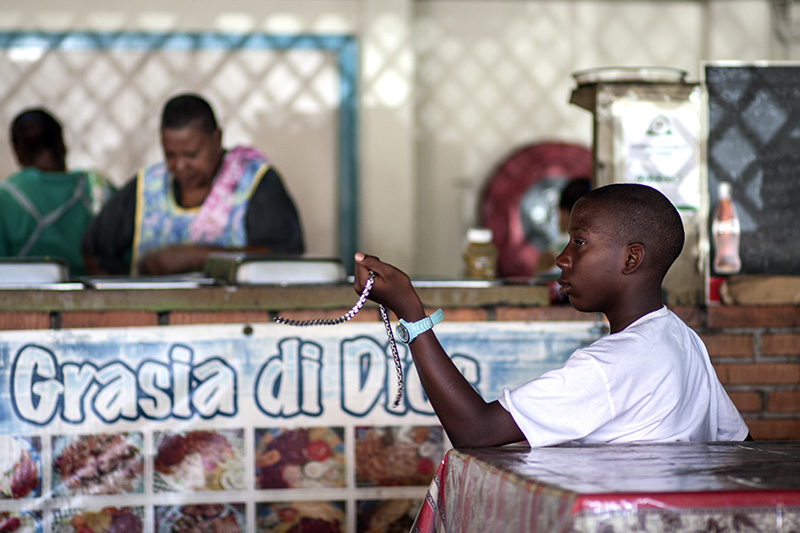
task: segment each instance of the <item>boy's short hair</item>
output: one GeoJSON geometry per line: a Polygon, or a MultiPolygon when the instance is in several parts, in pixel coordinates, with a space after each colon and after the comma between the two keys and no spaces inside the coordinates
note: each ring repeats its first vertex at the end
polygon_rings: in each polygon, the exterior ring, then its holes
{"type": "Polygon", "coordinates": [[[637,242],[643,243],[647,251],[647,257],[653,258],[653,265],[656,273],[663,277],[680,254],[684,246],[685,236],[683,224],[679,213],[670,200],[655,188],[645,185],[624,183],[609,185],[594,189],[585,194],[582,200],[600,203],[614,225],[613,230],[622,238],[630,243],[637,242]]]}
{"type": "Polygon", "coordinates": [[[201,130],[210,135],[218,129],[218,125],[213,110],[208,102],[202,97],[196,94],[190,93],[184,93],[176,96],[167,101],[163,109],[161,121],[161,129],[180,129],[194,124],[193,122],[198,121],[201,130]]]}

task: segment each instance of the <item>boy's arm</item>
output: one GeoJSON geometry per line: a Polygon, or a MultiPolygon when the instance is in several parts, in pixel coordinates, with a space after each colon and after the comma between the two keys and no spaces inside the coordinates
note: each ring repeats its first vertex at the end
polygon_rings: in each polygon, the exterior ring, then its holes
{"type": "MultiPolygon", "coordinates": [[[[409,345],[414,363],[422,385],[441,423],[454,447],[477,447],[501,445],[526,439],[507,410],[497,401],[487,403],[462,375],[441,346],[432,330],[428,330],[414,339],[409,345]]],[[[393,311],[397,317],[410,321],[416,321],[425,317],[424,307],[406,274],[392,266],[382,262],[376,258],[356,253],[355,290],[361,292],[371,270],[375,273],[374,285],[369,298],[393,311]]]]}

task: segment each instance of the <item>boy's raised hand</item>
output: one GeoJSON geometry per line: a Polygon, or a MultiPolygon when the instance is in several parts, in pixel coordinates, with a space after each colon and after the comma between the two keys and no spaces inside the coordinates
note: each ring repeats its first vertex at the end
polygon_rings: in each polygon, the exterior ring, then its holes
{"type": "MultiPolygon", "coordinates": [[[[409,345],[419,379],[432,406],[454,446],[458,447],[471,446],[491,446],[524,440],[524,436],[509,413],[496,400],[488,404],[464,377],[445,352],[432,331],[421,334],[409,345]]],[[[425,318],[425,309],[408,276],[397,268],[381,261],[377,257],[356,253],[355,261],[354,289],[360,294],[368,280],[370,270],[376,274],[369,299],[390,309],[399,317],[411,322],[425,318]]]]}
{"type": "Polygon", "coordinates": [[[419,320],[425,316],[424,308],[409,278],[404,272],[389,264],[381,261],[376,257],[357,252],[355,259],[354,288],[356,292],[361,293],[369,277],[369,271],[374,272],[375,278],[369,299],[392,310],[397,317],[412,321],[419,320]]]}

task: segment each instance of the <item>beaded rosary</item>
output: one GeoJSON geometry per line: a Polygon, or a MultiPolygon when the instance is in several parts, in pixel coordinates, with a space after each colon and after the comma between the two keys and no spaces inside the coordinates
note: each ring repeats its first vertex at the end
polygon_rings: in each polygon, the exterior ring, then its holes
{"type": "MultiPolygon", "coordinates": [[[[331,319],[323,318],[307,320],[294,320],[278,316],[274,316],[274,321],[280,324],[299,327],[323,325],[335,325],[343,323],[353,318],[361,309],[365,304],[374,283],[375,273],[370,270],[368,279],[361,294],[353,307],[346,313],[339,317],[331,319]]],[[[384,306],[380,304],[379,309],[385,328],[389,342],[397,374],[398,390],[391,407],[397,407],[401,400],[404,388],[404,383],[402,365],[397,349],[388,314],[384,306]]]]}

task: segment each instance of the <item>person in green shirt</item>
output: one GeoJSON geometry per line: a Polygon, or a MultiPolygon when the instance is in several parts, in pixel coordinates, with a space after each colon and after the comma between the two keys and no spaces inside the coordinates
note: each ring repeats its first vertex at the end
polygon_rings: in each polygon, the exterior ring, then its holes
{"type": "Polygon", "coordinates": [[[115,189],[106,177],[94,171],[79,170],[69,171],[66,165],[67,148],[64,142],[61,124],[51,113],[42,108],[29,108],[18,114],[12,123],[10,133],[13,150],[20,169],[0,184],[0,258],[58,258],[67,261],[71,277],[84,276],[86,272],[80,248],[80,242],[85,228],[115,189]]]}

